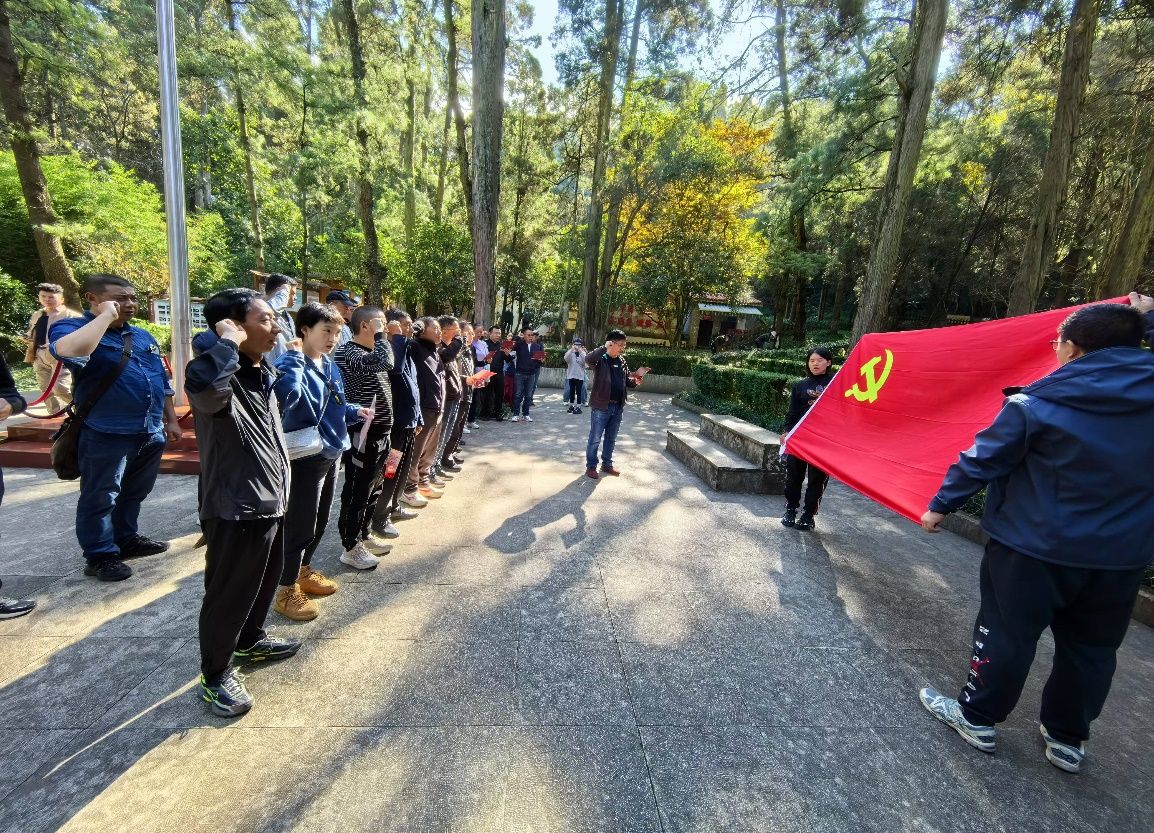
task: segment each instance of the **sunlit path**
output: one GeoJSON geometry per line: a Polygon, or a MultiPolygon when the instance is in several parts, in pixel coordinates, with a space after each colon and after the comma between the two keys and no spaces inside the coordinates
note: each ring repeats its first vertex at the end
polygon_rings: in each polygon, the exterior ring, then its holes
{"type": "Polygon", "coordinates": [[[136,562],[130,581],[106,585],[83,577],[71,527],[75,488],[42,471],[8,470],[0,564],[5,591],[40,600],[32,615],[0,624],[0,831],[446,831],[982,831],[1147,831],[1154,790],[1154,631],[1133,625],[1082,776],[1068,777],[1044,761],[1035,719],[1043,676],[1036,672],[993,757],[974,752],[920,709],[915,690],[926,682],[950,691],[962,681],[977,593],[978,546],[951,535],[929,536],[841,487],[830,488],[814,535],[780,527],[778,498],[711,493],[663,451],[666,427],[693,428],[693,418],[661,397],[641,394],[628,409],[615,462],[624,475],[595,483],[582,476],[587,418],[567,415],[556,391],[540,391],[533,424],[486,424],[467,438],[468,461],[444,497],[403,525],[398,545],[375,572],[355,575],[341,566],[333,530],[316,562],[343,584],[315,621],[297,626],[271,613],[270,621],[307,642],[295,660],[253,669],[248,681],[257,706],[232,723],[210,715],[193,692],[202,555],[194,550],[196,479],[165,475],[144,508],[143,532],[175,539],[172,554],[136,562]]]}

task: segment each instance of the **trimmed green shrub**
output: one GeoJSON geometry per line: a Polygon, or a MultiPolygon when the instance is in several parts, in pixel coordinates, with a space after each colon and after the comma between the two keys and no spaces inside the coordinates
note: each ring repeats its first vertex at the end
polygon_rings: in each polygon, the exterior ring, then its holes
{"type": "Polygon", "coordinates": [[[131,319],[131,324],[147,331],[155,338],[162,351],[167,354],[171,354],[172,346],[172,333],[171,326],[152,323],[142,319],[131,319]]]}
{"type": "MultiPolygon", "coordinates": [[[[707,359],[707,355],[688,351],[680,352],[667,349],[654,349],[646,347],[631,348],[627,350],[626,357],[630,368],[650,367],[653,374],[687,377],[691,376],[694,365],[707,359]]],[[[554,345],[546,345],[546,367],[564,367],[564,354],[568,348],[562,349],[554,345]]]]}

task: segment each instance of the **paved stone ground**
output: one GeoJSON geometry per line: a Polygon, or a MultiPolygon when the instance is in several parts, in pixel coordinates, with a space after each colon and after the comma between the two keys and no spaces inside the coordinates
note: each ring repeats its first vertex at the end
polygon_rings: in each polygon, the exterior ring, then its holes
{"type": "MultiPolygon", "coordinates": [[[[1087,770],[1072,778],[1044,762],[1035,723],[1043,673],[1034,673],[1018,711],[1002,732],[996,757],[974,752],[920,709],[915,690],[927,682],[952,691],[964,680],[980,549],[952,535],[928,536],[843,488],[830,488],[816,535],[780,528],[778,499],[709,493],[663,451],[665,428],[693,424],[662,397],[642,396],[627,414],[617,462],[625,476],[594,483],[581,476],[587,417],[569,417],[550,391],[531,425],[487,424],[470,438],[468,465],[444,498],[404,525],[399,545],[374,573],[354,574],[340,566],[332,532],[317,561],[343,582],[314,624],[273,623],[307,640],[297,659],[252,670],[249,682],[258,702],[250,714],[231,723],[209,715],[194,694],[201,553],[194,551],[196,479],[163,476],[143,515],[146,533],[175,539],[171,555],[138,562],[133,580],[104,586],[82,576],[70,522],[75,488],[39,471],[9,470],[0,561],[6,591],[38,597],[41,608],[26,618],[0,623],[0,831],[494,831],[693,831],[703,833],[766,831],[1149,831],[1154,810],[1154,632],[1135,624],[1121,653],[1113,694],[1096,728],[1087,770]]],[[[1045,643],[1037,664],[1045,668],[1052,649],[1045,643]]]]}

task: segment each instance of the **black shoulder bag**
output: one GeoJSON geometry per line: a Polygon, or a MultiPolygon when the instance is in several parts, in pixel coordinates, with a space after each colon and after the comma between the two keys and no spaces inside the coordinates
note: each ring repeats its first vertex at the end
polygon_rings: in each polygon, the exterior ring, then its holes
{"type": "Polygon", "coordinates": [[[93,408],[120,376],[131,357],[132,349],[132,335],[130,330],[126,330],[121,358],[117,367],[101,380],[91,397],[83,404],[73,408],[57,432],[53,435],[50,455],[53,469],[61,480],[77,480],[80,476],[78,447],[80,430],[93,408]]]}

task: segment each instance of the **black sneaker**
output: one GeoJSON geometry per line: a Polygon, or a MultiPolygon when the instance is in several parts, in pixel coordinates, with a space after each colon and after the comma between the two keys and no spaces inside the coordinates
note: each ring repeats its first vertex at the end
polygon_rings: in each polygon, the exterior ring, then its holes
{"type": "Polygon", "coordinates": [[[794,523],[794,528],[800,531],[812,531],[815,527],[815,522],[814,517],[807,512],[803,511],[794,523]]]}
{"type": "Polygon", "coordinates": [[[119,545],[121,559],[124,560],[154,555],[169,551],[170,543],[153,540],[145,536],[138,535],[119,545]]]}
{"type": "Polygon", "coordinates": [[[462,469],[460,465],[454,462],[445,462],[443,461],[440,466],[442,474],[445,472],[456,473],[460,472],[462,469]]]}
{"type": "Polygon", "coordinates": [[[239,716],[249,711],[254,703],[253,698],[244,685],[244,676],[230,667],[216,680],[210,683],[202,674],[200,681],[202,699],[208,703],[215,714],[226,717],[239,716]]]}
{"type": "Polygon", "coordinates": [[[582,414],[582,410],[579,406],[574,409],[573,413],[577,415],[578,415],[582,414]]]}
{"type": "Polygon", "coordinates": [[[286,659],[295,655],[301,646],[301,641],[297,639],[277,637],[267,635],[248,649],[238,649],[234,651],[234,656],[246,662],[286,659]]]}
{"type": "Polygon", "coordinates": [[[96,560],[89,560],[84,572],[86,576],[95,577],[104,582],[114,582],[124,580],[132,576],[133,572],[131,568],[122,561],[111,558],[96,560]]]}
{"type": "Polygon", "coordinates": [[[32,600],[24,600],[0,596],[0,620],[17,618],[25,615],[32,611],[36,606],[36,602],[32,600]]]}
{"type": "Polygon", "coordinates": [[[781,524],[786,527],[791,528],[795,527],[795,523],[797,516],[797,510],[792,508],[787,508],[781,520],[781,524]]]}

